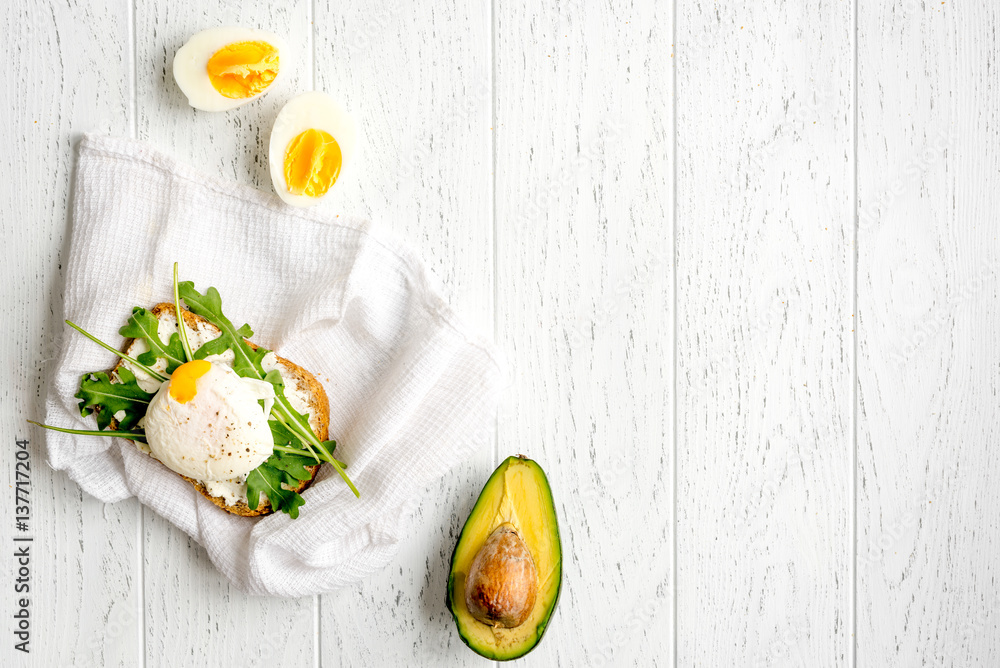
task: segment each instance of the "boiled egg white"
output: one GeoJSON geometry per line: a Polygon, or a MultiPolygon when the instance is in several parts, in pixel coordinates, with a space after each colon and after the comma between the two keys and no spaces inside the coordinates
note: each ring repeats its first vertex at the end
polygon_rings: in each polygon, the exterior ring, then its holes
{"type": "Polygon", "coordinates": [[[266,31],[237,27],[218,27],[195,33],[178,51],[173,60],[174,78],[192,107],[206,111],[223,111],[237,107],[259,97],[272,88],[287,70],[290,63],[283,41],[277,36],[266,31]]]}
{"type": "Polygon", "coordinates": [[[224,365],[203,360],[194,360],[177,367],[167,382],[163,383],[151,401],[143,421],[146,438],[151,454],[174,472],[201,481],[220,481],[244,477],[261,464],[273,453],[273,439],[267,419],[275,397],[273,386],[265,381],[241,377],[224,365]]]}
{"type": "Polygon", "coordinates": [[[281,109],[272,129],[269,145],[269,165],[273,185],[280,198],[290,205],[302,207],[316,204],[342,176],[354,156],[357,142],[356,125],[349,112],[329,95],[321,92],[308,92],[293,98],[281,109]]]}

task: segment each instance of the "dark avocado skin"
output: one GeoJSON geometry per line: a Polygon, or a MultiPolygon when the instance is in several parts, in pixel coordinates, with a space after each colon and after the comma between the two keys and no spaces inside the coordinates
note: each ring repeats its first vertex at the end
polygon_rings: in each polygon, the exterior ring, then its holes
{"type": "MultiPolygon", "coordinates": [[[[545,618],[535,627],[535,638],[520,653],[510,656],[502,656],[495,653],[489,648],[477,646],[462,633],[457,608],[455,604],[455,561],[458,549],[461,544],[470,520],[475,517],[480,508],[485,493],[495,478],[505,472],[508,465],[512,460],[520,460],[532,463],[544,486],[553,515],[555,517],[555,507],[547,477],[541,467],[534,461],[522,455],[507,457],[491,475],[482,490],[462,529],[453,551],[447,585],[445,602],[453,617],[461,639],[470,649],[485,658],[497,661],[508,661],[523,657],[538,645],[549,626],[553,613],[557,606],[561,592],[562,578],[561,565],[559,580],[556,585],[556,591],[545,618]]],[[[561,562],[561,540],[557,521],[550,527],[555,541],[559,548],[561,562]]]]}

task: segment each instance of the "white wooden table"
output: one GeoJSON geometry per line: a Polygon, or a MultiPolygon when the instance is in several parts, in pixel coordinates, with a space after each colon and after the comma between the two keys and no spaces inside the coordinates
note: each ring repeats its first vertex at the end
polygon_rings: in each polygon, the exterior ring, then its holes
{"type": "Polygon", "coordinates": [[[5,494],[0,666],[391,666],[484,665],[460,642],[443,599],[448,563],[460,526],[493,466],[505,455],[524,451],[547,468],[558,504],[565,553],[563,594],[547,637],[522,663],[534,666],[1000,666],[1000,367],[998,286],[1000,185],[1000,6],[989,0],[819,2],[505,0],[435,3],[299,0],[272,3],[13,0],[4,4],[1,218],[3,229],[3,477],[13,486],[16,438],[29,438],[33,485],[32,654],[14,651],[14,491],[5,494]],[[76,139],[87,130],[139,137],[205,170],[268,189],[265,154],[271,122],[287,96],[270,96],[235,113],[205,114],[188,109],[169,72],[173,52],[195,31],[222,23],[261,27],[287,36],[299,66],[292,90],[325,89],[354,109],[368,139],[360,175],[337,195],[344,206],[378,221],[417,247],[465,317],[492,335],[509,360],[513,382],[500,411],[497,443],[425,491],[410,539],[391,566],[357,588],[297,601],[247,597],[222,580],[198,545],[135,501],[103,506],[44,464],[43,435],[23,422],[38,415],[61,324],[62,259],[76,139]]]}

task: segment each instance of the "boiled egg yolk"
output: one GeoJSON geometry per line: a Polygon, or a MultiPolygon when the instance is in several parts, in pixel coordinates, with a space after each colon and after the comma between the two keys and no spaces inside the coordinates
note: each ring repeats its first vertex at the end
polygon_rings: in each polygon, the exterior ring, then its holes
{"type": "Polygon", "coordinates": [[[207,63],[207,71],[211,84],[222,96],[233,99],[250,98],[260,93],[272,83],[277,75],[279,67],[279,52],[273,45],[262,41],[244,41],[229,44],[214,53],[207,63]]]}
{"type": "Polygon", "coordinates": [[[197,395],[196,380],[207,373],[211,368],[211,363],[204,360],[193,360],[178,367],[171,376],[169,391],[171,397],[180,404],[186,404],[197,395]]]}
{"type": "Polygon", "coordinates": [[[322,197],[338,178],[342,165],[342,153],[339,145],[332,135],[322,130],[311,128],[297,135],[288,145],[284,160],[284,175],[288,191],[293,194],[314,197],[322,197]]]}

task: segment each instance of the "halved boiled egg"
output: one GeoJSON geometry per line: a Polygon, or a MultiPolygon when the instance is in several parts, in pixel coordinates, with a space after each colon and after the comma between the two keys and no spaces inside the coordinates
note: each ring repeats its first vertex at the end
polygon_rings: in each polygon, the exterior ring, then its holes
{"type": "Polygon", "coordinates": [[[174,78],[192,107],[206,111],[222,111],[234,108],[255,99],[273,87],[288,66],[287,50],[279,37],[266,31],[237,27],[222,27],[205,30],[195,34],[178,50],[173,62],[174,78]]]}
{"type": "Polygon", "coordinates": [[[354,156],[357,140],[356,126],[349,112],[327,94],[320,92],[308,92],[295,97],[286,104],[278,115],[271,133],[269,147],[269,167],[274,188],[283,201],[294,206],[310,206],[318,202],[341,177],[345,168],[354,156]]]}

